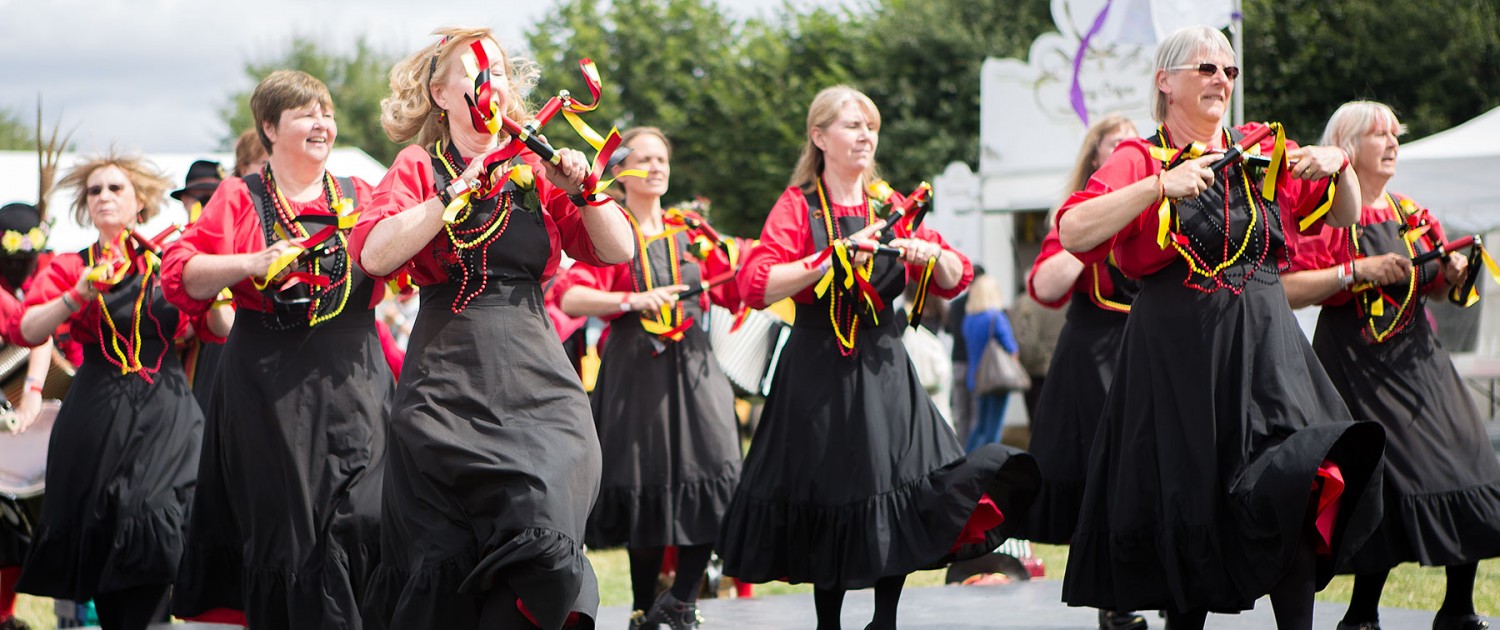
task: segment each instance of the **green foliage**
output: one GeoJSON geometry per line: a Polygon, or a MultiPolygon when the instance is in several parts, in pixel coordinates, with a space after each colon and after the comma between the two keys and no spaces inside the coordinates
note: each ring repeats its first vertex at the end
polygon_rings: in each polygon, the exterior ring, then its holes
{"type": "Polygon", "coordinates": [[[35,131],[31,126],[23,121],[20,115],[10,109],[0,108],[0,150],[35,150],[35,131]]]}
{"type": "MultiPolygon", "coordinates": [[[[389,69],[399,60],[398,56],[376,50],[362,37],[356,41],[352,55],[343,55],[327,50],[316,40],[310,37],[298,36],[292,39],[286,52],[278,56],[249,63],[245,67],[246,75],[254,85],[275,70],[286,69],[301,70],[323,81],[328,87],[334,103],[338,125],[337,145],[357,146],[382,163],[389,164],[401,148],[386,137],[380,125],[380,102],[389,92],[389,69]]],[[[253,115],[248,107],[252,88],[234,94],[228,107],[220,112],[227,128],[224,143],[229,148],[242,131],[253,127],[253,115]]]]}
{"type": "Polygon", "coordinates": [[[766,213],[783,190],[804,141],[807,107],[819,89],[844,82],[866,91],[883,111],[882,167],[897,188],[908,189],[954,160],[978,161],[979,68],[986,56],[1020,55],[1049,20],[1046,1],[889,0],[861,9],[796,9],[788,5],[776,19],[733,22],[709,0],[568,0],[529,33],[528,41],[544,74],[539,94],[551,94],[561,87],[577,92],[576,58],[591,57],[597,62],[607,90],[605,103],[592,123],[660,126],[674,142],[672,190],[668,203],[704,194],[714,202],[714,220],[724,232],[757,235],[766,213]]]}
{"type": "Polygon", "coordinates": [[[1328,2],[1317,0],[1246,0],[1245,65],[1248,69],[1240,87],[1246,92],[1246,117],[1251,120],[1282,120],[1291,135],[1305,142],[1316,141],[1334,110],[1348,100],[1366,99],[1389,103],[1416,138],[1449,128],[1500,105],[1500,0],[1434,0],[1418,3],[1359,0],[1328,2]]]}

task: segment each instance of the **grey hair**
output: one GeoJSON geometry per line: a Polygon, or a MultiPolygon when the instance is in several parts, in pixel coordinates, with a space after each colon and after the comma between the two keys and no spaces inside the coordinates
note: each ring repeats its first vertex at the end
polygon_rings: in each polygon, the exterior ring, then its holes
{"type": "Polygon", "coordinates": [[[1337,146],[1344,150],[1351,160],[1356,160],[1359,143],[1359,137],[1374,127],[1377,122],[1388,122],[1395,126],[1397,136],[1404,135],[1408,128],[1400,121],[1388,105],[1373,101],[1350,101],[1340,106],[1329,119],[1319,143],[1325,146],[1337,146]]]}
{"type": "MultiPolygon", "coordinates": [[[[1202,61],[1194,58],[1206,52],[1211,54],[1221,52],[1233,57],[1234,51],[1229,41],[1222,32],[1207,26],[1199,25],[1185,27],[1174,32],[1161,42],[1157,50],[1154,69],[1159,72],[1172,67],[1202,61]]],[[[1159,123],[1164,122],[1167,111],[1167,97],[1156,85],[1156,72],[1152,73],[1152,87],[1154,91],[1152,102],[1153,119],[1159,123]]]]}

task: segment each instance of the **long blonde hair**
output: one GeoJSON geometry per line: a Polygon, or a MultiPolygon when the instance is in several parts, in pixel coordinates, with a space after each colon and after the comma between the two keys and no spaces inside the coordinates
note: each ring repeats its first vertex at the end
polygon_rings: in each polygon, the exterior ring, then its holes
{"type": "MultiPolygon", "coordinates": [[[[1127,127],[1135,131],[1134,123],[1121,113],[1112,113],[1100,119],[1089,127],[1079,149],[1074,166],[1068,175],[1067,186],[1063,193],[1064,201],[1075,192],[1082,190],[1101,164],[1095,163],[1099,146],[1105,137],[1116,130],[1127,127]]],[[[1060,206],[1054,206],[1047,214],[1047,225],[1052,226],[1055,222],[1057,212],[1060,206]]]]}
{"type": "MultiPolygon", "coordinates": [[[[815,180],[822,174],[825,164],[823,151],[812,141],[814,128],[825,130],[835,121],[845,105],[851,102],[857,102],[878,129],[881,123],[879,110],[867,95],[848,85],[836,85],[820,91],[813,100],[808,112],[805,142],[788,186],[798,186],[810,192],[815,180]]],[[[878,170],[873,160],[863,175],[865,184],[878,179],[878,170]]]]}
{"type": "Polygon", "coordinates": [[[87,204],[87,180],[98,169],[113,166],[120,169],[130,181],[141,207],[138,212],[138,222],[147,222],[158,213],[170,184],[165,175],[152,163],[140,156],[122,154],[112,150],[103,156],[94,156],[73,165],[57,184],[59,188],[72,188],[75,192],[72,205],[74,221],[81,226],[91,225],[87,204]]]}
{"type": "Polygon", "coordinates": [[[968,295],[964,313],[970,314],[1003,309],[1003,299],[999,288],[993,277],[988,274],[974,277],[968,289],[968,295]]]}
{"type": "Polygon", "coordinates": [[[533,62],[506,53],[489,28],[443,27],[432,32],[440,39],[425,46],[396,64],[390,72],[391,94],[381,101],[381,123],[388,137],[394,142],[405,143],[415,139],[416,143],[424,146],[440,139],[449,140],[449,129],[431,95],[431,83],[434,77],[445,77],[451,66],[473,42],[484,38],[495,42],[502,55],[508,89],[505,115],[518,122],[525,122],[530,116],[525,96],[536,83],[539,73],[533,62]]]}

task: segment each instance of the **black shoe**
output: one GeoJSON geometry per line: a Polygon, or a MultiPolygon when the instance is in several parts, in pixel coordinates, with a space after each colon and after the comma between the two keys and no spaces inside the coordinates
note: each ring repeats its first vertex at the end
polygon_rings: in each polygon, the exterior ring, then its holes
{"type": "Polygon", "coordinates": [[[1473,614],[1456,616],[1439,614],[1434,617],[1432,630],[1484,630],[1489,628],[1489,624],[1473,614]]]}
{"type": "Polygon", "coordinates": [[[1101,609],[1098,613],[1098,622],[1100,630],[1145,630],[1148,626],[1146,618],[1133,612],[1123,612],[1107,611],[1101,609]]]}
{"type": "Polygon", "coordinates": [[[31,626],[18,617],[13,615],[0,621],[0,630],[32,630],[31,626]]]}
{"type": "Polygon", "coordinates": [[[690,630],[697,629],[702,622],[695,602],[683,602],[674,597],[670,590],[662,592],[645,616],[645,624],[664,624],[672,630],[690,630]]]}
{"type": "Polygon", "coordinates": [[[1340,621],[1335,630],[1381,630],[1380,624],[1376,621],[1355,623],[1349,623],[1344,621],[1340,621]]]}

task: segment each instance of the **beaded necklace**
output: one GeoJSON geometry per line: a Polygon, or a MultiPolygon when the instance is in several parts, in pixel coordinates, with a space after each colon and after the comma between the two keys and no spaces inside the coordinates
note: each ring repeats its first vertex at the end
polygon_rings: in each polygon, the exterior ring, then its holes
{"type": "MultiPolygon", "coordinates": [[[[1415,319],[1416,308],[1412,308],[1418,297],[1418,288],[1424,281],[1418,277],[1426,275],[1420,265],[1408,275],[1405,295],[1398,301],[1384,290],[1384,286],[1373,286],[1356,294],[1356,310],[1366,323],[1360,332],[1371,343],[1383,343],[1392,336],[1407,330],[1415,319]],[[1383,319],[1386,301],[1396,305],[1397,311],[1391,318],[1389,324],[1381,330],[1376,320],[1383,319]]],[[[1388,191],[1385,197],[1399,225],[1400,240],[1406,250],[1405,254],[1409,259],[1417,254],[1413,240],[1405,237],[1410,228],[1406,213],[1388,191]]],[[[1349,227],[1351,260],[1356,260],[1361,257],[1359,232],[1361,226],[1357,223],[1349,227]]]]}
{"type": "MultiPolygon", "coordinates": [[[[859,321],[859,315],[857,311],[857,301],[852,291],[842,291],[835,287],[830,293],[829,310],[830,321],[839,343],[841,356],[851,356],[855,351],[859,321]],[[840,301],[840,294],[846,292],[849,293],[840,301]]],[[[834,219],[832,209],[828,202],[821,176],[816,181],[817,190],[825,229],[830,244],[835,244],[843,238],[842,230],[834,219]]],[[[874,209],[866,193],[863,197],[863,205],[866,210],[866,225],[872,224],[875,219],[874,209]]],[[[854,269],[855,273],[863,272],[867,278],[873,270],[875,258],[872,254],[864,267],[854,269]]]]}
{"type": "MultiPolygon", "coordinates": [[[[346,253],[331,260],[328,271],[333,280],[325,289],[309,285],[309,291],[313,298],[307,312],[309,325],[314,326],[338,316],[346,306],[350,291],[352,270],[347,257],[348,246],[346,230],[338,229],[330,238],[335,239],[338,245],[331,250],[346,253]],[[336,298],[328,302],[324,301],[333,291],[337,291],[336,298]]],[[[307,238],[310,234],[291,210],[291,203],[280,188],[268,163],[263,167],[262,175],[277,221],[276,230],[291,240],[307,238]]],[[[341,187],[335,178],[325,170],[323,174],[323,196],[329,210],[336,213],[347,205],[341,187]]],[[[309,262],[303,263],[314,277],[323,275],[321,256],[311,256],[309,262]]]]}
{"type": "MultiPolygon", "coordinates": [[[[670,285],[682,284],[681,263],[674,232],[666,232],[650,237],[645,234],[633,214],[627,211],[625,214],[631,225],[637,243],[637,257],[641,273],[640,284],[636,284],[636,278],[632,276],[632,283],[637,292],[649,292],[655,288],[654,276],[648,248],[651,242],[665,239],[668,252],[670,285]]],[[[659,310],[654,319],[644,312],[640,315],[643,325],[648,331],[662,336],[675,330],[685,319],[685,307],[683,301],[677,300],[670,309],[659,310]]]]}
{"type": "MultiPolygon", "coordinates": [[[[143,311],[154,323],[159,339],[167,339],[162,332],[160,322],[144,303],[150,292],[150,280],[155,266],[147,259],[140,267],[141,286],[134,301],[129,336],[122,335],[113,319],[104,297],[106,291],[99,291],[95,299],[100,311],[103,325],[99,326],[99,340],[105,359],[120,369],[121,375],[134,373],[149,383],[154,382],[151,376],[159,371],[164,356],[169,349],[165,344],[154,365],[149,367],[143,364],[140,358],[141,344],[140,330],[143,311]],[[105,327],[109,328],[109,345],[105,344],[105,327]]],[[[88,267],[93,268],[104,253],[100,245],[96,244],[88,249],[88,267]]],[[[119,246],[126,247],[123,237],[119,246]]]]}
{"type": "MultiPolygon", "coordinates": [[[[1171,204],[1172,237],[1169,241],[1189,266],[1190,273],[1183,286],[1205,293],[1212,293],[1225,288],[1237,297],[1264,266],[1270,254],[1271,233],[1270,224],[1273,218],[1267,204],[1258,198],[1249,177],[1247,169],[1241,166],[1239,179],[1244,190],[1249,212],[1249,221],[1243,238],[1232,254],[1229,247],[1232,240],[1231,183],[1226,179],[1224,188],[1223,229],[1221,263],[1209,265],[1201,252],[1209,250],[1192,232],[1184,234],[1175,202],[1171,204]],[[1239,263],[1254,237],[1261,222],[1267,224],[1261,229],[1262,241],[1259,254],[1237,283],[1225,280],[1225,271],[1239,263]],[[1205,280],[1212,281],[1211,286],[1201,286],[1193,277],[1200,276],[1205,280]]],[[[1165,125],[1157,129],[1162,148],[1176,148],[1165,125]]],[[[1224,147],[1232,143],[1228,130],[1223,130],[1224,147]]]]}
{"type": "MultiPolygon", "coordinates": [[[[465,228],[453,226],[465,224],[472,216],[474,208],[472,195],[466,202],[453,222],[445,223],[444,230],[454,249],[454,257],[460,272],[460,286],[451,308],[454,314],[462,312],[473,299],[486,289],[488,278],[484,272],[488,265],[488,246],[502,236],[509,224],[512,206],[512,193],[506,189],[498,195],[496,209],[477,226],[465,228]],[[472,269],[463,255],[467,250],[478,248],[479,260],[476,268],[472,269]],[[472,275],[478,275],[478,287],[471,292],[468,288],[472,275]]],[[[441,139],[434,144],[434,151],[441,162],[451,181],[458,178],[466,164],[460,157],[452,154],[441,139]]]]}

